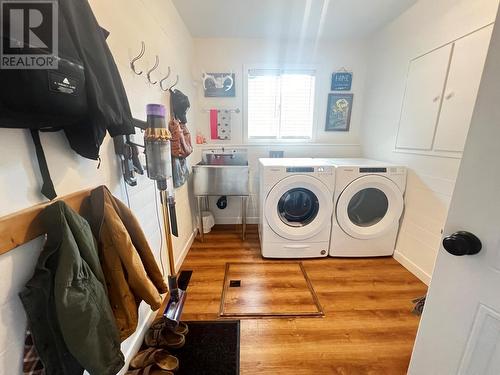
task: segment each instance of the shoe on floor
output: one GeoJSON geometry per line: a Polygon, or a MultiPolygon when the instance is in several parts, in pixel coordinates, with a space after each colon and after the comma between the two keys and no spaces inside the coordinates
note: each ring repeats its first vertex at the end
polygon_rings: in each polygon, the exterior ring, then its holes
{"type": "Polygon", "coordinates": [[[176,371],[179,367],[179,363],[178,359],[167,351],[163,349],[152,348],[148,348],[136,354],[130,363],[130,367],[136,369],[143,368],[150,365],[155,364],[160,368],[164,370],[172,371],[176,371]]]}
{"type": "Polygon", "coordinates": [[[164,370],[155,365],[151,365],[144,368],[127,371],[125,375],[173,375],[175,374],[171,371],[164,370]]]}
{"type": "Polygon", "coordinates": [[[183,347],[185,343],[185,336],[181,334],[174,332],[164,328],[157,327],[155,328],[151,327],[146,333],[144,341],[147,346],[152,347],[156,347],[176,349],[183,347]]]}
{"type": "MultiPolygon", "coordinates": [[[[186,335],[188,334],[189,329],[187,324],[183,322],[179,322],[179,323],[177,327],[174,332],[179,334],[186,335]]],[[[161,317],[154,320],[151,326],[151,328],[164,328],[165,326],[165,318],[161,317]]]]}

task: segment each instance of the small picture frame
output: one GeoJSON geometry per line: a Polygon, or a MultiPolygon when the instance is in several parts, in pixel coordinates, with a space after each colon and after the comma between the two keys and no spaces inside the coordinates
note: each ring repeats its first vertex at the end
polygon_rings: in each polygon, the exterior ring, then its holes
{"type": "Polygon", "coordinates": [[[349,131],[350,123],[353,101],[353,94],[349,93],[330,93],[328,96],[327,112],[326,117],[325,131],[349,131]]]}
{"type": "Polygon", "coordinates": [[[331,91],[350,91],[352,86],[352,80],[353,76],[352,72],[344,71],[337,71],[332,74],[331,85],[331,91]]]}

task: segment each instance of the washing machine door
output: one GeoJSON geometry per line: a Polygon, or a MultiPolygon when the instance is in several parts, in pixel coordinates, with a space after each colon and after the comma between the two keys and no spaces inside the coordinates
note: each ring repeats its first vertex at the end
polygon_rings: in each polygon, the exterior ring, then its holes
{"type": "Polygon", "coordinates": [[[285,239],[294,240],[306,240],[316,235],[327,226],[331,226],[331,218],[333,210],[333,198],[326,185],[318,179],[308,175],[295,175],[285,178],[279,182],[272,188],[267,197],[265,203],[265,217],[271,229],[277,234],[285,239]]]}
{"type": "Polygon", "coordinates": [[[402,214],[404,205],[402,193],[396,184],[388,178],[377,175],[368,175],[359,178],[350,183],[342,192],[337,200],[335,212],[337,221],[342,230],[352,237],[360,239],[370,239],[382,236],[392,229],[397,225],[402,214]]]}

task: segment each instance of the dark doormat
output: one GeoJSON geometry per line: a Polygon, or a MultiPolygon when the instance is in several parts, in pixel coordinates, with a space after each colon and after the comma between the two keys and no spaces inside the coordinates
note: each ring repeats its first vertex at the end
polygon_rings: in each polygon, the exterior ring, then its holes
{"type": "Polygon", "coordinates": [[[186,337],[186,342],[183,348],[175,350],[168,350],[179,359],[180,365],[179,369],[176,375],[239,375],[240,349],[240,320],[226,320],[224,321],[187,321],[189,331],[186,337]]]}

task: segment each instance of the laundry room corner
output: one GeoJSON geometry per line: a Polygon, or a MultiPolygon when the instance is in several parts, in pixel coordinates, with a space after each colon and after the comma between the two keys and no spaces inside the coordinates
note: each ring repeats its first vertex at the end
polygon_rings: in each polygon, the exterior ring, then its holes
{"type": "MultiPolygon", "coordinates": [[[[430,282],[439,245],[462,155],[460,148],[455,151],[433,151],[433,144],[398,147],[398,130],[402,113],[401,108],[404,102],[406,82],[410,61],[460,38],[474,37],[475,32],[494,23],[498,0],[462,1],[442,1],[438,3],[429,0],[419,1],[388,25],[373,35],[370,44],[370,60],[362,124],[362,136],[363,156],[408,166],[408,179],[405,200],[405,209],[394,257],[427,284],[430,282]],[[418,27],[425,22],[426,28],[418,27]]],[[[469,114],[464,114],[462,118],[470,117],[475,96],[467,107],[469,114]]],[[[477,87],[480,77],[476,75],[469,83],[477,87]]],[[[460,90],[456,84],[455,89],[460,90]]]]}

